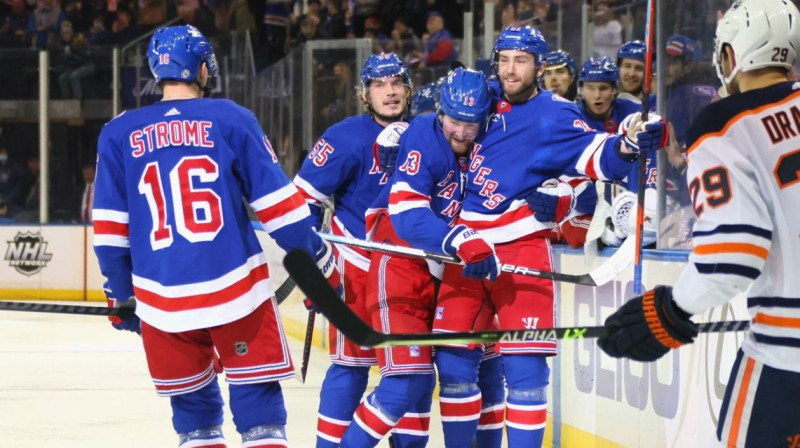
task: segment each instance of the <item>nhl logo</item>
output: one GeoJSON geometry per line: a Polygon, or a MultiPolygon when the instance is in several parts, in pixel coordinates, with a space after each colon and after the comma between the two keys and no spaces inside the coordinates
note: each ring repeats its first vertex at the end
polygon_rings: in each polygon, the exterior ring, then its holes
{"type": "Polygon", "coordinates": [[[4,260],[9,261],[9,266],[14,267],[17,272],[27,276],[31,276],[41,271],[52,258],[52,254],[46,252],[48,243],[42,237],[39,232],[18,232],[13,241],[7,241],[8,245],[4,260]]]}
{"type": "Polygon", "coordinates": [[[234,345],[236,354],[240,356],[245,356],[248,352],[248,347],[246,342],[235,342],[234,345]]]}

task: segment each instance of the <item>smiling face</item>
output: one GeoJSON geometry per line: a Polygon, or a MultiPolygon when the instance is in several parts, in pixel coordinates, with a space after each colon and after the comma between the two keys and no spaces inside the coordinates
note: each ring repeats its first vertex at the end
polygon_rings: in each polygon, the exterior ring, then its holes
{"type": "Polygon", "coordinates": [[[565,97],[573,79],[568,67],[565,65],[554,68],[548,67],[545,71],[543,80],[545,89],[546,89],[563,97],[565,97]]]}
{"type": "Polygon", "coordinates": [[[365,94],[365,100],[371,107],[375,120],[380,124],[385,126],[400,119],[406,108],[408,95],[408,89],[400,76],[387,77],[389,78],[375,79],[370,81],[365,94]]]}
{"type": "Polygon", "coordinates": [[[592,115],[598,118],[607,118],[613,102],[617,95],[618,91],[611,83],[605,82],[584,82],[581,88],[581,95],[583,99],[586,110],[592,115]]]}
{"type": "Polygon", "coordinates": [[[444,136],[450,145],[454,153],[460,156],[465,155],[471,150],[480,131],[482,123],[473,123],[457,120],[447,115],[442,114],[442,128],[444,136]]]}
{"type": "Polygon", "coordinates": [[[639,97],[642,92],[643,87],[644,69],[644,62],[636,59],[624,58],[620,62],[619,71],[620,69],[620,90],[633,95],[639,97]]]}
{"type": "Polygon", "coordinates": [[[504,95],[512,103],[518,103],[523,102],[531,98],[535,93],[536,82],[538,77],[542,75],[545,66],[537,67],[534,55],[530,53],[518,50],[501,50],[498,56],[498,77],[502,87],[504,95]]]}

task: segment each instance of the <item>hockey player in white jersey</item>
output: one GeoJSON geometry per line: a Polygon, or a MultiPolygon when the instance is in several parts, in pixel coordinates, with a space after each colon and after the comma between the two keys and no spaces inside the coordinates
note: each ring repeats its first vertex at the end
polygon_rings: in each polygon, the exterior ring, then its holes
{"type": "Polygon", "coordinates": [[[752,324],[734,362],[720,412],[717,434],[724,446],[750,448],[795,446],[800,437],[800,281],[796,272],[800,262],[800,242],[797,225],[800,215],[800,83],[789,81],[800,43],[800,12],[791,2],[782,0],[741,0],[734,3],[717,24],[714,61],[718,76],[731,96],[703,108],[688,131],[688,182],[698,220],[694,226],[693,251],[675,286],[660,286],[627,302],[605,322],[609,334],[597,342],[608,355],[653,362],[672,349],[692,342],[698,331],[689,316],[726,303],[739,294],[746,293],[752,324]]]}

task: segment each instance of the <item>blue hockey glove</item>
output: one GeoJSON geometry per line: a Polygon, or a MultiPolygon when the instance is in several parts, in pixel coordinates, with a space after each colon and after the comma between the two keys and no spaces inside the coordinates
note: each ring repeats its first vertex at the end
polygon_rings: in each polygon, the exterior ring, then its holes
{"type": "Polygon", "coordinates": [[[457,256],[466,264],[463,270],[463,275],[467,277],[482,280],[488,277],[490,281],[494,282],[499,274],[500,268],[499,261],[492,247],[478,235],[476,231],[464,225],[459,225],[452,229],[446,237],[443,243],[443,248],[446,253],[457,256]]]}
{"type": "MultiPolygon", "coordinates": [[[[344,289],[336,262],[336,257],[331,245],[327,241],[320,239],[321,245],[315,256],[316,263],[323,275],[340,297],[343,296],[344,289]]],[[[312,310],[307,306],[306,304],[307,309],[312,310]]]]}
{"type": "Polygon", "coordinates": [[[667,146],[668,140],[668,134],[665,130],[666,126],[666,122],[657,114],[649,114],[647,123],[642,121],[640,112],[628,115],[622,122],[619,128],[619,134],[623,136],[624,143],[629,150],[635,153],[639,153],[642,151],[654,151],[667,146]]]}
{"type": "Polygon", "coordinates": [[[396,161],[400,147],[399,141],[401,136],[408,127],[408,123],[404,122],[395,122],[386,126],[377,137],[373,147],[373,153],[384,173],[393,174],[396,165],[396,161]]]}
{"type": "Polygon", "coordinates": [[[102,286],[107,299],[107,306],[115,310],[114,314],[109,315],[108,319],[116,330],[126,330],[141,334],[141,322],[139,318],[135,313],[135,300],[132,298],[122,301],[114,298],[107,282],[102,286]]]}
{"type": "Polygon", "coordinates": [[[672,298],[672,288],[668,286],[659,286],[643,295],[631,299],[605,321],[607,335],[598,339],[598,346],[608,355],[617,358],[624,357],[639,361],[653,361],[659,359],[670,350],[692,342],[698,334],[697,326],[689,319],[690,315],[680,308],[672,298]]]}
{"type": "Polygon", "coordinates": [[[557,179],[549,179],[527,196],[526,200],[530,209],[534,212],[534,218],[543,223],[548,222],[560,223],[570,212],[573,205],[573,188],[567,183],[561,182],[557,179]]]}

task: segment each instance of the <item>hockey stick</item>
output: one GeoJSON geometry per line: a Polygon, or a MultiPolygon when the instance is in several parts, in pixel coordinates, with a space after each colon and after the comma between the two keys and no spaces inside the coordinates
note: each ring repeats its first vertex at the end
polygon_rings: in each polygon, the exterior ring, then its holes
{"type": "MultiPolygon", "coordinates": [[[[471,332],[387,334],[376,331],[359,318],[342,300],[328,283],[310,256],[303,251],[296,250],[289,253],[284,260],[284,266],[297,283],[300,288],[329,320],[334,325],[350,340],[362,346],[379,347],[422,345],[467,344],[489,342],[519,342],[564,339],[596,338],[607,334],[604,326],[537,329],[504,330],[471,332]]],[[[747,330],[750,321],[728,321],[698,324],[698,332],[722,332],[747,330]]]]}
{"type": "MultiPolygon", "coordinates": [[[[104,306],[82,305],[70,305],[46,303],[41,303],[10,301],[4,301],[0,300],[0,311],[15,311],[36,312],[66,314],[106,316],[113,315],[118,315],[124,318],[135,312],[135,302],[131,301],[122,302],[125,304],[130,303],[130,305],[122,305],[116,308],[111,308],[104,306]]],[[[294,280],[290,275],[276,291],[275,295],[277,303],[280,304],[285,301],[296,285],[294,280]]]]}
{"type": "MultiPolygon", "coordinates": [[[[645,181],[647,165],[647,154],[639,154],[639,170],[637,200],[636,230],[635,239],[636,243],[634,261],[633,290],[636,295],[641,295],[643,291],[642,273],[643,267],[643,234],[645,199],[645,181]]],[[[652,63],[654,35],[655,0],[647,0],[647,10],[645,34],[646,55],[645,60],[645,69],[642,102],[642,121],[646,123],[648,119],[649,107],[649,96],[651,91],[652,69],[652,63]]]]}
{"type": "MultiPolygon", "coordinates": [[[[588,273],[575,275],[551,271],[543,271],[505,263],[500,263],[501,272],[505,272],[590,286],[599,286],[607,283],[612,280],[625,270],[633,260],[635,243],[631,238],[630,242],[626,240],[608,260],[588,273]]],[[[456,257],[445,254],[432,252],[420,249],[362,240],[325,233],[318,233],[322,238],[332,243],[348,245],[393,254],[424,258],[431,260],[455,264],[463,264],[461,260],[456,257]]]]}
{"type": "Polygon", "coordinates": [[[304,341],[301,370],[301,383],[304,385],[307,374],[309,363],[312,344],[316,312],[314,311],[310,311],[308,316],[306,332],[304,341]]]}
{"type": "Polygon", "coordinates": [[[85,315],[94,315],[103,316],[116,315],[124,318],[129,316],[134,313],[135,307],[135,302],[131,301],[131,305],[122,305],[116,308],[110,308],[106,306],[76,305],[69,305],[45,303],[18,302],[12,301],[0,301],[0,310],[9,311],[19,311],[85,315]]]}

